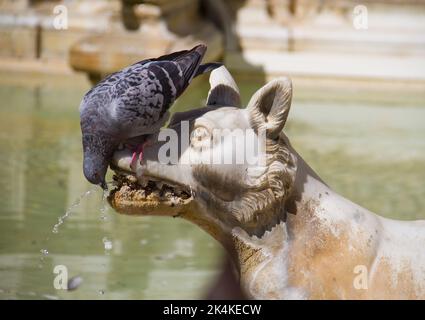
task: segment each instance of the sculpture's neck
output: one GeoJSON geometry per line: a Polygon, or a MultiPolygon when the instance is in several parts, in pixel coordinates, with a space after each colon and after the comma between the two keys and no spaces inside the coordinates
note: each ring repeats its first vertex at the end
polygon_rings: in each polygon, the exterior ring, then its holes
{"type": "Polygon", "coordinates": [[[284,208],[287,212],[286,221],[282,221],[260,237],[252,236],[240,228],[231,229],[231,244],[230,251],[238,268],[241,284],[245,291],[254,298],[286,298],[290,297],[297,298],[302,298],[302,294],[290,286],[288,272],[288,258],[291,254],[291,238],[297,233],[309,228],[309,224],[315,220],[314,215],[320,210],[327,207],[326,197],[333,196],[338,197],[294,151],[297,158],[297,173],[291,196],[287,200],[284,208]],[[264,287],[264,278],[270,278],[268,286],[264,287]],[[283,279],[277,282],[276,279],[283,279]]]}
{"type": "Polygon", "coordinates": [[[340,202],[343,198],[330,189],[320,178],[296,152],[293,149],[292,152],[297,156],[297,171],[291,195],[288,198],[285,203],[285,209],[287,212],[287,219],[290,222],[301,219],[305,224],[314,219],[319,209],[324,215],[329,209],[329,197],[336,201],[340,202]]]}
{"type": "Polygon", "coordinates": [[[282,221],[259,237],[250,234],[240,227],[230,227],[207,213],[205,208],[197,208],[185,217],[200,226],[223,244],[232,258],[238,270],[242,286],[248,294],[256,298],[284,298],[290,297],[301,298],[296,289],[290,287],[290,282],[288,278],[288,262],[294,254],[292,246],[293,240],[302,235],[305,243],[313,245],[319,233],[322,237],[327,230],[319,230],[322,226],[316,222],[321,219],[332,224],[347,220],[347,214],[366,210],[340,196],[331,190],[314,172],[294,150],[292,150],[297,157],[297,172],[292,192],[285,203],[286,221],[282,221]],[[267,288],[264,285],[264,278],[270,278],[267,288]],[[277,282],[276,279],[284,279],[277,282]]]}
{"type": "Polygon", "coordinates": [[[247,293],[256,298],[303,298],[303,293],[296,289],[291,287],[290,272],[291,259],[299,254],[296,251],[300,248],[299,242],[295,245],[295,240],[302,238],[302,250],[312,248],[320,242],[320,237],[326,237],[326,233],[330,230],[328,226],[341,225],[347,221],[354,212],[366,212],[366,210],[340,196],[330,189],[314,172],[294,150],[297,159],[297,173],[292,193],[285,203],[286,221],[282,221],[259,238],[252,236],[240,228],[234,228],[231,232],[232,247],[234,260],[239,270],[241,284],[247,293]],[[269,279],[268,286],[264,287],[265,279],[269,279]],[[318,223],[319,220],[326,223],[318,223]]]}
{"type": "Polygon", "coordinates": [[[341,225],[352,219],[353,214],[367,215],[371,213],[364,208],[354,203],[340,195],[327,186],[320,178],[293,149],[292,151],[297,157],[297,173],[291,196],[286,200],[285,207],[287,214],[286,226],[290,235],[300,234],[303,231],[310,232],[311,228],[317,230],[320,228],[325,228],[320,232],[328,232],[330,225],[341,225]],[[318,221],[323,222],[319,225],[318,221]]]}

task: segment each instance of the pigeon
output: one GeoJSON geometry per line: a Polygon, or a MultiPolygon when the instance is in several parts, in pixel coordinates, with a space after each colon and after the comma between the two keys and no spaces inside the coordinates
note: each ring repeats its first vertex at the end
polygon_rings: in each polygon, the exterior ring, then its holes
{"type": "MultiPolygon", "coordinates": [[[[207,49],[206,45],[200,44],[191,49],[176,52],[156,58],[148,59],[136,63],[120,71],[110,75],[100,82],[85,94],[80,105],[80,122],[82,134],[83,154],[83,174],[91,184],[99,185],[106,190],[107,186],[105,179],[106,172],[114,152],[120,145],[137,137],[145,137],[158,131],[168,119],[169,115],[168,110],[176,99],[183,93],[194,77],[220,67],[221,63],[212,63],[200,64],[207,49]]],[[[133,162],[139,156],[140,161],[143,153],[143,144],[139,144],[133,155],[133,162]]]]}

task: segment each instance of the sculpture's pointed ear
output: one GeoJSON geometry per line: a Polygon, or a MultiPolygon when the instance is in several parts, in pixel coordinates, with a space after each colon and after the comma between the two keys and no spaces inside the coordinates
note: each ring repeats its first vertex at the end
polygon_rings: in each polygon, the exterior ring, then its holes
{"type": "Polygon", "coordinates": [[[251,126],[254,130],[258,131],[266,129],[267,137],[273,138],[273,139],[278,137],[284,126],[287,119],[291,103],[292,95],[292,84],[290,78],[280,78],[270,82],[257,91],[252,97],[247,107],[251,126]]]}
{"type": "Polygon", "coordinates": [[[229,106],[240,107],[240,97],[239,90],[233,78],[225,66],[221,66],[211,72],[209,80],[210,84],[210,89],[207,100],[207,105],[213,106],[211,105],[229,106]]]}

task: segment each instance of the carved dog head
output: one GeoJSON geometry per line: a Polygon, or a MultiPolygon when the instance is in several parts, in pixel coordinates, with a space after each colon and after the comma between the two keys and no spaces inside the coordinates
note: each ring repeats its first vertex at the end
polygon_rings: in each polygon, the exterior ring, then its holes
{"type": "Polygon", "coordinates": [[[271,81],[254,94],[246,108],[240,108],[240,100],[239,91],[233,79],[224,66],[212,72],[210,78],[211,87],[205,107],[175,114],[167,128],[152,136],[143,153],[143,160],[137,163],[136,167],[130,165],[132,152],[127,149],[116,151],[112,166],[116,173],[117,188],[112,192],[109,198],[112,206],[122,213],[144,215],[185,215],[195,222],[202,223],[204,228],[212,227],[204,224],[207,220],[229,227],[240,226],[249,231],[266,229],[285,216],[284,202],[290,193],[295,178],[296,166],[296,157],[288,150],[288,140],[282,132],[290,109],[292,94],[291,81],[287,78],[282,78],[271,81]]]}

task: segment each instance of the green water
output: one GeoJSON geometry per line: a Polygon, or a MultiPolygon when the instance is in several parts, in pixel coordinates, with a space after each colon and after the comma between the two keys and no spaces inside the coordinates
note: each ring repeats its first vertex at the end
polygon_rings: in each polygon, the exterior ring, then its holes
{"type": "MultiPolygon", "coordinates": [[[[106,213],[107,220],[101,220],[102,196],[101,191],[91,193],[61,226],[57,234],[52,233],[52,227],[79,196],[91,188],[82,175],[81,168],[82,157],[80,139],[78,112],[79,101],[90,84],[82,77],[37,76],[0,74],[0,298],[25,299],[41,299],[196,298],[202,297],[218,272],[222,253],[220,246],[199,228],[179,219],[151,217],[138,218],[118,215],[109,208],[106,213]],[[84,282],[74,291],[55,290],[53,268],[58,265],[66,266],[70,277],[80,275],[84,282]],[[111,240],[112,248],[106,251],[103,238],[111,240]],[[50,252],[44,256],[40,253],[41,248],[50,252]]],[[[402,219],[425,218],[425,124],[425,100],[410,101],[408,105],[401,103],[383,104],[370,99],[343,101],[328,96],[317,99],[315,93],[295,95],[286,131],[293,145],[322,178],[340,193],[370,210],[386,216],[402,219]]],[[[205,79],[193,83],[190,91],[179,100],[173,110],[181,110],[200,105],[205,97],[208,89],[205,79]]],[[[259,84],[254,82],[240,82],[244,101],[248,101],[250,95],[259,84]]]]}

